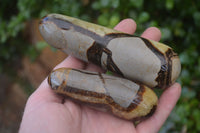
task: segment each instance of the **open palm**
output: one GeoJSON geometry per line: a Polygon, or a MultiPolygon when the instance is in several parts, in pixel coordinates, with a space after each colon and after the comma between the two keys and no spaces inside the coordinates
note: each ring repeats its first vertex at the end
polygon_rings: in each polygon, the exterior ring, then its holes
{"type": "MultiPolygon", "coordinates": [[[[169,115],[176,103],[180,95],[181,91],[180,84],[176,83],[164,91],[159,100],[157,109],[153,116],[143,121],[136,126],[134,126],[133,122],[120,119],[112,115],[102,112],[94,110],[90,108],[73,102],[67,99],[64,99],[53,92],[47,82],[46,78],[39,87],[29,98],[26,105],[24,114],[20,128],[20,133],[134,133],[138,132],[145,133],[153,133],[158,132],[160,128],[163,124],[169,115]]],[[[102,69],[92,64],[87,64],[73,57],[69,56],[62,62],[55,67],[57,68],[64,67],[82,69],[86,69],[86,70],[103,72],[102,69]]],[[[130,19],[127,19],[120,22],[115,28],[117,30],[131,34],[135,33],[136,25],[134,21],[130,19]]],[[[157,41],[159,41],[161,36],[160,32],[157,28],[151,27],[144,31],[142,37],[157,41]]]]}

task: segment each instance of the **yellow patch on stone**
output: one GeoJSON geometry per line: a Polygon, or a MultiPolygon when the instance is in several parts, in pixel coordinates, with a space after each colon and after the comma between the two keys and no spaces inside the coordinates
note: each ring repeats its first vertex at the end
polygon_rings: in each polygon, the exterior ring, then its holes
{"type": "Polygon", "coordinates": [[[122,33],[122,32],[112,29],[108,28],[95,24],[91,23],[75,18],[63,15],[57,14],[51,14],[48,16],[53,16],[53,17],[69,21],[70,22],[75,25],[79,26],[85,29],[95,33],[101,36],[105,36],[106,34],[113,33],[122,33]]]}

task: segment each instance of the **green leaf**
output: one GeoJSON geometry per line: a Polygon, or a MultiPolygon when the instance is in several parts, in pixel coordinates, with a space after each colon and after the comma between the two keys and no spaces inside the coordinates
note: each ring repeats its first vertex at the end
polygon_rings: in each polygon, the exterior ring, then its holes
{"type": "Polygon", "coordinates": [[[113,72],[109,71],[106,71],[106,74],[111,75],[113,75],[113,72]]]}
{"type": "Polygon", "coordinates": [[[160,28],[162,35],[161,39],[164,41],[165,40],[169,40],[167,39],[171,38],[172,34],[170,29],[166,27],[164,28],[160,28]]]}
{"type": "Polygon", "coordinates": [[[166,7],[168,10],[172,10],[174,6],[174,0],[166,0],[166,7]]]}
{"type": "Polygon", "coordinates": [[[120,1],[121,0],[112,0],[112,7],[115,8],[119,7],[120,1]]]}
{"type": "Polygon", "coordinates": [[[130,2],[129,0],[130,4],[138,8],[141,8],[143,4],[143,0],[130,0],[130,2]]]}
{"type": "Polygon", "coordinates": [[[98,22],[99,24],[104,26],[108,26],[109,22],[109,15],[106,13],[104,13],[98,17],[98,22]]]}
{"type": "Polygon", "coordinates": [[[145,12],[142,12],[139,16],[138,21],[139,23],[143,23],[148,21],[150,17],[149,13],[145,12]]]}
{"type": "Polygon", "coordinates": [[[48,44],[46,42],[42,41],[38,42],[36,44],[36,49],[40,51],[42,51],[44,48],[48,46],[48,44]]]}
{"type": "Polygon", "coordinates": [[[150,27],[158,27],[158,25],[157,21],[154,20],[150,22],[150,27]]]}
{"type": "Polygon", "coordinates": [[[96,10],[100,9],[101,7],[101,5],[99,1],[96,1],[92,3],[92,8],[96,10]]]}
{"type": "Polygon", "coordinates": [[[110,1],[108,0],[100,0],[100,3],[102,7],[107,7],[109,5],[110,1]]]}
{"type": "Polygon", "coordinates": [[[109,22],[109,26],[108,27],[112,28],[118,24],[120,20],[120,16],[117,14],[113,15],[112,15],[109,22]]]}
{"type": "Polygon", "coordinates": [[[195,23],[199,28],[200,26],[200,12],[198,11],[194,13],[193,16],[195,23]]]}
{"type": "MultiPolygon", "coordinates": [[[[191,90],[187,87],[183,87],[182,90],[182,97],[189,99],[195,98],[196,94],[193,90],[191,90]]],[[[187,75],[186,74],[186,76],[187,76],[187,75]]]]}

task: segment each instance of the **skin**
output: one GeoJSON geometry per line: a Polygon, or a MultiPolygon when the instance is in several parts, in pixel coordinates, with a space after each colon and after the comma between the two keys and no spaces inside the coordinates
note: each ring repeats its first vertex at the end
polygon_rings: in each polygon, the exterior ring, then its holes
{"type": "MultiPolygon", "coordinates": [[[[60,97],[53,92],[47,82],[47,79],[45,79],[38,88],[29,98],[26,105],[20,128],[19,132],[22,133],[48,133],[56,133],[54,132],[63,133],[121,133],[153,133],[158,132],[161,127],[164,123],[167,118],[174,107],[180,96],[181,92],[181,86],[177,83],[166,89],[161,96],[159,100],[157,109],[155,113],[149,118],[143,121],[136,126],[134,126],[133,122],[120,119],[109,114],[91,109],[91,108],[74,103],[66,98],[64,102],[61,96],[60,97]]],[[[84,69],[92,71],[104,72],[102,69],[92,64],[87,64],[69,55],[64,61],[57,65],[54,69],[62,67],[67,67],[80,69],[84,69]]],[[[131,34],[135,32],[136,28],[136,24],[133,20],[129,19],[125,19],[118,24],[115,28],[117,30],[131,34]]],[[[161,37],[161,32],[156,27],[152,27],[145,30],[141,36],[148,39],[159,41],[161,37]]]]}

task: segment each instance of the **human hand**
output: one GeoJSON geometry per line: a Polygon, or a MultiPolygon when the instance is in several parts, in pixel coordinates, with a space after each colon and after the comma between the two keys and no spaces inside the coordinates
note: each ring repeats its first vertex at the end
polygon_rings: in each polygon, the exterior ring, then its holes
{"type": "MultiPolygon", "coordinates": [[[[48,84],[46,78],[35,92],[28,99],[20,128],[20,133],[55,133],[93,133],[118,133],[129,133],[144,132],[153,133],[158,132],[161,127],[167,118],[174,107],[180,95],[181,91],[180,84],[176,83],[164,91],[159,100],[157,108],[154,114],[149,118],[143,121],[136,126],[134,126],[133,122],[124,120],[103,112],[97,111],[90,108],[86,106],[80,105],[69,100],[65,98],[65,101],[59,96],[54,93],[48,84]]],[[[64,67],[82,69],[93,71],[103,72],[102,69],[92,64],[87,64],[71,56],[68,57],[55,68],[64,67]]],[[[130,19],[126,19],[119,23],[115,28],[117,30],[131,34],[135,33],[136,25],[134,21],[130,19]]],[[[161,37],[160,31],[156,28],[152,27],[144,31],[142,37],[153,40],[159,41],[161,37]]]]}

